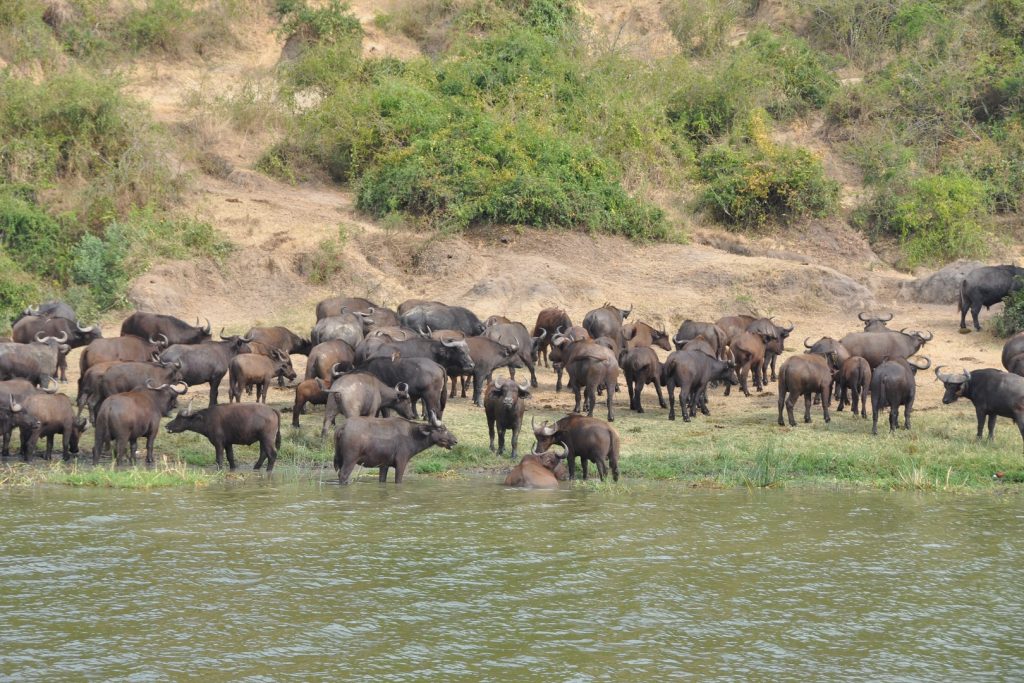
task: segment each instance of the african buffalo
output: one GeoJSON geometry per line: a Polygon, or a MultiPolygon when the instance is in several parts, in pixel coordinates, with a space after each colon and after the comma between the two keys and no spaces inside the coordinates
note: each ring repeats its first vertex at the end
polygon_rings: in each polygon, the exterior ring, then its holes
{"type": "Polygon", "coordinates": [[[837,374],[839,402],[837,408],[837,412],[842,412],[847,402],[847,390],[851,395],[851,412],[856,417],[858,410],[858,402],[860,402],[860,413],[862,417],[867,418],[866,408],[867,400],[871,384],[872,373],[871,368],[867,361],[860,357],[850,357],[843,362],[837,374]]]}
{"type": "Polygon", "coordinates": [[[221,341],[206,341],[199,344],[175,344],[162,351],[158,357],[162,364],[180,363],[181,371],[181,379],[191,386],[208,383],[210,388],[209,405],[217,405],[219,398],[219,387],[224,377],[228,374],[231,360],[239,354],[252,353],[253,349],[249,337],[234,335],[225,337],[222,330],[221,341]]]}
{"type": "Polygon", "coordinates": [[[620,440],[617,431],[609,424],[598,419],[575,414],[571,414],[550,425],[546,421],[539,426],[532,425],[536,442],[534,452],[542,452],[550,450],[554,444],[562,444],[565,448],[570,480],[575,479],[575,460],[577,456],[581,459],[583,480],[587,479],[589,462],[594,462],[598,470],[599,477],[603,481],[610,466],[614,482],[619,480],[619,469],[618,465],[620,446],[620,440]]]}
{"type": "Polygon", "coordinates": [[[136,312],[126,318],[121,327],[121,336],[133,335],[145,339],[156,339],[160,335],[166,336],[168,344],[195,344],[211,339],[211,326],[208,318],[205,328],[198,325],[193,326],[178,318],[169,315],[141,312],[136,312]]]}
{"type": "Polygon", "coordinates": [[[483,324],[473,312],[466,308],[458,306],[450,306],[436,302],[422,302],[408,308],[403,313],[401,306],[399,310],[399,319],[402,326],[417,330],[430,328],[456,330],[463,332],[467,337],[482,334],[485,328],[483,324]]]}
{"type": "Polygon", "coordinates": [[[986,419],[988,423],[989,442],[993,441],[996,418],[1000,416],[1009,418],[1015,422],[1024,441],[1024,377],[994,369],[982,369],[971,372],[964,370],[960,375],[947,375],[940,372],[943,366],[938,366],[935,370],[936,375],[943,383],[945,392],[942,400],[943,404],[950,404],[961,398],[966,398],[974,404],[977,420],[977,439],[981,440],[986,419]]]}
{"type": "Polygon", "coordinates": [[[625,343],[622,333],[622,328],[625,320],[633,310],[633,306],[628,310],[618,308],[606,302],[602,307],[588,312],[584,318],[582,325],[593,339],[605,336],[613,340],[616,346],[616,353],[625,343]]]}
{"type": "Polygon", "coordinates": [[[648,384],[653,384],[658,397],[659,407],[666,408],[667,406],[662,394],[661,385],[661,363],[656,353],[648,346],[642,346],[631,349],[623,349],[619,356],[619,364],[623,372],[630,400],[630,409],[640,413],[644,412],[641,399],[642,390],[648,384]]]}
{"type": "Polygon", "coordinates": [[[332,370],[339,365],[341,371],[348,371],[354,367],[356,354],[354,348],[344,340],[331,340],[317,345],[310,351],[305,372],[304,379],[319,378],[328,382],[333,379],[332,370]]]}
{"type": "Polygon", "coordinates": [[[106,370],[91,389],[91,393],[84,397],[87,402],[91,418],[95,420],[99,407],[109,397],[116,394],[123,393],[146,386],[147,382],[155,385],[166,384],[183,381],[180,362],[163,364],[151,362],[123,362],[115,365],[106,370]]]}
{"type": "Polygon", "coordinates": [[[323,382],[320,378],[315,378],[311,379],[306,379],[296,385],[295,392],[295,399],[292,411],[292,426],[297,429],[300,425],[300,415],[304,412],[304,408],[307,403],[315,405],[325,405],[329,397],[323,382]]]}
{"type": "Polygon", "coordinates": [[[691,417],[695,415],[698,408],[706,415],[710,414],[703,399],[706,387],[711,381],[725,382],[728,387],[739,383],[734,363],[720,360],[701,351],[679,350],[671,353],[662,366],[661,380],[667,390],[669,402],[669,420],[675,420],[675,389],[679,387],[679,405],[684,421],[689,422],[691,417]]]}
{"type": "Polygon", "coordinates": [[[318,320],[310,334],[311,341],[314,345],[337,339],[345,341],[354,348],[364,338],[362,319],[352,313],[343,313],[336,316],[331,316],[318,320]]]}
{"type": "MultiPolygon", "coordinates": [[[[0,391],[0,423],[4,430],[4,436],[3,457],[9,457],[10,436],[16,426],[21,430],[22,450],[25,450],[25,438],[26,430],[31,432],[40,428],[41,424],[39,419],[24,409],[20,402],[36,394],[33,387],[30,391],[26,393],[22,399],[15,398],[14,394],[4,391],[0,391]]],[[[1,385],[8,382],[0,382],[1,385]]]]}
{"type": "Polygon", "coordinates": [[[615,352],[612,347],[619,347],[611,340],[605,336],[595,340],[582,340],[571,343],[564,353],[563,363],[569,378],[569,387],[574,391],[575,401],[574,412],[581,412],[581,391],[584,399],[583,408],[589,416],[593,415],[598,390],[603,387],[606,392],[607,418],[609,422],[614,421],[614,409],[613,400],[620,370],[615,352]]]}
{"type": "Polygon", "coordinates": [[[689,341],[699,336],[703,338],[715,348],[714,357],[724,360],[726,351],[729,341],[729,335],[715,323],[697,322],[687,319],[680,326],[673,340],[676,350],[680,349],[689,341]]]}
{"type": "Polygon", "coordinates": [[[112,439],[116,442],[114,453],[116,463],[120,465],[126,456],[134,463],[138,438],[146,437],[146,464],[153,464],[153,447],[162,417],[168,416],[176,406],[177,398],[187,392],[187,385],[179,383],[183,388],[178,389],[176,385],[148,385],[143,388],[111,396],[101,404],[96,420],[93,454],[93,465],[97,464],[112,439]]]}
{"type": "Polygon", "coordinates": [[[555,334],[563,333],[573,326],[571,320],[565,310],[558,308],[545,308],[539,313],[531,336],[539,339],[537,351],[539,356],[543,358],[545,366],[550,367],[550,362],[548,356],[548,349],[555,334]]]}
{"type": "Polygon", "coordinates": [[[1005,344],[1003,348],[1001,357],[1003,366],[1009,371],[1015,374],[1024,375],[1024,332],[1019,332],[1008,340],[1005,344]]]}
{"type": "Polygon", "coordinates": [[[316,311],[316,317],[318,321],[326,317],[337,316],[345,312],[353,313],[358,312],[368,314],[381,307],[367,299],[355,297],[333,297],[321,301],[317,304],[316,311]]]}
{"type": "Polygon", "coordinates": [[[808,353],[789,357],[781,366],[778,377],[778,425],[784,426],[783,408],[787,411],[789,426],[796,427],[794,409],[797,397],[803,395],[805,404],[804,423],[811,423],[811,408],[812,400],[815,395],[820,395],[824,421],[827,425],[830,421],[829,407],[831,400],[831,387],[834,373],[837,371],[838,365],[835,355],[831,353],[821,354],[808,353]]]}
{"type": "Polygon", "coordinates": [[[505,486],[522,488],[539,489],[557,489],[559,486],[558,469],[563,466],[562,461],[566,458],[567,450],[563,448],[562,453],[558,453],[554,450],[530,453],[524,456],[520,462],[509,473],[504,481],[505,486]]]}
{"type": "MultiPolygon", "coordinates": [[[[758,392],[763,391],[762,367],[764,363],[766,344],[775,339],[770,333],[756,333],[744,331],[730,340],[730,348],[734,357],[739,379],[739,385],[745,396],[750,397],[747,381],[748,372],[752,372],[755,387],[758,392]]],[[[725,394],[730,396],[731,386],[727,384],[725,394]]]]}
{"type": "Polygon", "coordinates": [[[895,314],[891,313],[882,316],[876,315],[870,315],[863,311],[858,314],[858,319],[864,323],[864,332],[879,332],[888,330],[887,325],[893,318],[895,314]]]}
{"type": "Polygon", "coordinates": [[[516,458],[518,451],[518,441],[527,400],[530,396],[529,386],[519,385],[512,379],[489,382],[484,403],[490,441],[490,451],[495,452],[495,427],[498,434],[498,447],[497,452],[500,456],[504,451],[506,430],[512,429],[511,448],[511,458],[516,458]]]}
{"type": "Polygon", "coordinates": [[[53,300],[34,306],[28,305],[17,317],[12,320],[12,325],[15,324],[23,318],[28,316],[32,316],[50,318],[62,318],[73,322],[77,322],[77,317],[76,313],[69,305],[62,301],[58,300],[53,300]]]}
{"type": "Polygon", "coordinates": [[[21,427],[21,455],[26,460],[34,453],[39,437],[46,437],[47,442],[44,458],[49,461],[52,457],[54,436],[59,433],[62,437],[62,460],[69,461],[71,453],[78,454],[80,437],[88,425],[85,419],[76,419],[71,401],[68,397],[62,394],[50,394],[42,392],[33,392],[21,401],[21,407],[39,423],[33,428],[21,427]]]}
{"type": "Polygon", "coordinates": [[[14,342],[8,343],[0,343],[0,380],[24,378],[40,386],[49,383],[56,375],[60,353],[67,353],[68,349],[62,338],[46,337],[39,337],[31,343],[23,344],[14,342]]]}
{"type": "Polygon", "coordinates": [[[490,327],[494,325],[501,324],[508,324],[514,322],[505,316],[497,315],[492,315],[487,318],[484,322],[485,328],[490,327]]]}
{"type": "Polygon", "coordinates": [[[402,417],[414,419],[408,385],[402,382],[390,387],[372,373],[363,371],[356,371],[339,376],[327,390],[328,396],[321,435],[326,436],[328,432],[328,424],[334,424],[336,416],[339,412],[347,418],[359,416],[367,417],[388,416],[392,410],[402,417]]]}
{"type": "Polygon", "coordinates": [[[347,484],[356,465],[379,468],[379,483],[386,482],[389,468],[395,468],[395,484],[401,484],[408,461],[418,453],[433,446],[438,446],[449,450],[458,443],[456,437],[441,423],[434,421],[427,423],[418,423],[399,417],[378,418],[374,417],[351,417],[336,430],[334,466],[338,473],[340,484],[347,484]]]}
{"type": "Polygon", "coordinates": [[[977,267],[969,272],[960,285],[958,308],[960,315],[960,330],[967,330],[966,315],[970,311],[975,329],[980,331],[979,314],[982,307],[988,308],[992,305],[1000,302],[1011,293],[1024,287],[1024,269],[1011,265],[977,267]]]}
{"type": "MultiPolygon", "coordinates": [[[[82,327],[74,321],[61,317],[28,316],[22,318],[14,325],[11,335],[13,341],[20,343],[30,343],[38,337],[51,337],[64,339],[68,347],[72,349],[87,345],[92,341],[102,337],[100,329],[97,325],[82,327]]],[[[66,382],[66,354],[60,354],[58,361],[58,367],[61,381],[66,382]]]]}
{"type": "Polygon", "coordinates": [[[278,411],[265,405],[253,404],[217,405],[193,412],[191,400],[184,410],[179,411],[176,417],[167,424],[166,428],[169,433],[191,431],[205,436],[215,448],[217,466],[222,469],[225,452],[231,470],[237,469],[233,451],[233,445],[250,445],[258,442],[260,446],[259,457],[253,469],[258,471],[266,461],[267,473],[272,472],[281,443],[280,424],[280,415],[278,411]]]}
{"type": "Polygon", "coordinates": [[[908,358],[918,352],[933,336],[930,332],[926,334],[921,332],[914,331],[908,332],[902,331],[870,332],[850,333],[839,341],[852,356],[859,356],[867,360],[873,370],[879,366],[885,358],[908,358]]]}
{"type": "Polygon", "coordinates": [[[374,357],[391,357],[397,352],[401,358],[428,358],[442,366],[450,375],[454,373],[468,373],[473,371],[474,362],[471,356],[470,347],[465,338],[458,338],[442,335],[440,340],[417,337],[402,341],[388,341],[385,337],[372,340],[361,346],[356,355],[356,363],[360,364],[374,357]]]}
{"type": "Polygon", "coordinates": [[[272,327],[251,327],[242,337],[247,341],[260,343],[272,348],[277,348],[288,354],[295,354],[308,356],[313,346],[312,342],[308,339],[303,338],[282,326],[272,327]]]}
{"type": "Polygon", "coordinates": [[[422,401],[424,408],[424,416],[430,420],[442,418],[447,399],[445,388],[447,377],[445,370],[435,362],[426,358],[372,358],[358,368],[370,372],[387,385],[392,387],[404,382],[407,386],[413,413],[416,417],[416,403],[422,401]]]}
{"type": "Polygon", "coordinates": [[[550,359],[552,368],[556,373],[556,384],[555,391],[560,392],[562,388],[562,379],[564,368],[563,358],[565,350],[569,348],[569,344],[575,341],[587,340],[592,338],[587,330],[581,326],[574,326],[560,333],[557,333],[551,343],[550,359]]]}
{"type": "Polygon", "coordinates": [[[133,361],[140,362],[152,360],[154,354],[158,354],[167,347],[167,339],[164,335],[156,338],[145,339],[132,335],[107,339],[98,339],[93,341],[85,348],[80,357],[80,382],[90,367],[96,364],[117,361],[133,361]]]}
{"type": "Polygon", "coordinates": [[[909,430],[911,426],[910,420],[916,393],[916,371],[927,369],[931,364],[930,358],[924,357],[926,362],[923,366],[909,358],[898,357],[887,359],[873,370],[871,385],[871,396],[873,419],[872,434],[877,436],[877,425],[879,412],[887,406],[890,410],[889,419],[890,433],[898,428],[900,406],[904,408],[904,428],[909,430]]]}
{"type": "Polygon", "coordinates": [[[775,367],[777,359],[784,351],[785,341],[795,328],[793,324],[786,326],[777,325],[771,318],[760,318],[751,323],[745,331],[760,335],[764,339],[765,347],[764,359],[760,367],[762,385],[767,384],[769,380],[768,367],[771,371],[771,381],[776,381],[776,374],[775,367]]]}
{"type": "Polygon", "coordinates": [[[660,329],[656,329],[644,322],[637,322],[630,324],[626,324],[622,326],[622,336],[626,343],[626,348],[646,347],[657,346],[667,351],[672,351],[667,333],[664,328],[660,329]]]}
{"type": "MultiPolygon", "coordinates": [[[[448,376],[452,378],[451,397],[455,396],[455,380],[471,373],[473,380],[473,403],[478,406],[482,406],[482,396],[485,383],[491,378],[494,370],[503,367],[508,367],[518,362],[518,347],[514,345],[506,345],[487,337],[480,336],[465,338],[472,362],[472,368],[470,372],[462,371],[457,372],[448,371],[448,376]]],[[[465,396],[465,382],[463,379],[462,390],[462,395],[465,396]]]]}
{"type": "MultiPolygon", "coordinates": [[[[505,345],[513,345],[517,347],[518,360],[529,370],[531,378],[530,384],[533,388],[538,386],[535,369],[538,358],[538,346],[547,334],[543,329],[540,337],[532,337],[524,324],[517,322],[507,322],[505,323],[496,323],[487,327],[482,336],[492,339],[505,345]]],[[[509,369],[511,377],[515,379],[515,365],[510,365],[509,369]]]]}
{"type": "Polygon", "coordinates": [[[243,353],[234,356],[229,363],[229,402],[241,402],[242,390],[248,392],[252,386],[256,388],[256,402],[265,403],[269,387],[273,378],[283,376],[293,381],[297,376],[292,366],[290,357],[282,351],[275,349],[272,357],[251,353],[243,353]]]}

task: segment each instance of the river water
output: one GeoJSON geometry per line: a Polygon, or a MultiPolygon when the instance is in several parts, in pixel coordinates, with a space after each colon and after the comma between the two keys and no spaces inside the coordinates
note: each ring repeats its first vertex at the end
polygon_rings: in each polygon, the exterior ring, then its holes
{"type": "Polygon", "coordinates": [[[402,486],[376,484],[375,477],[347,486],[254,480],[199,490],[122,491],[46,488],[0,491],[0,677],[6,680],[239,681],[449,681],[862,680],[917,681],[1024,680],[1024,496],[943,496],[876,493],[707,491],[656,483],[547,492],[508,491],[488,481],[409,478],[402,486]]]}

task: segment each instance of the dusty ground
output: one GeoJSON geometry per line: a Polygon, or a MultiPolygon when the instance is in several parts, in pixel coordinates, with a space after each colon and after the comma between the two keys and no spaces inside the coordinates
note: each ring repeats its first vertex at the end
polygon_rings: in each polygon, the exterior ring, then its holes
{"type": "MultiPolygon", "coordinates": [[[[531,324],[540,308],[561,305],[576,319],[605,301],[636,308],[635,318],[675,329],[684,318],[713,319],[739,311],[770,315],[795,322],[794,347],[806,336],[841,335],[859,328],[855,313],[862,309],[893,310],[896,325],[936,332],[926,351],[938,363],[998,367],[1000,343],[988,334],[958,335],[955,308],[899,302],[895,297],[898,284],[912,277],[887,268],[862,237],[839,217],[752,239],[710,226],[694,228],[690,244],[639,245],[615,238],[507,228],[482,229],[461,237],[428,236],[397,226],[381,226],[355,210],[353,194],[340,187],[312,182],[292,186],[253,171],[254,162],[273,138],[267,130],[240,131],[208,113],[197,115],[196,98],[269,78],[283,50],[268,18],[260,18],[247,29],[241,50],[228,50],[214,59],[137,64],[132,73],[131,92],[149,103],[157,120],[182,137],[183,149],[199,140],[226,162],[225,173],[206,175],[183,152],[180,163],[198,176],[185,204],[211,223],[238,247],[224,264],[200,261],[158,264],[134,283],[131,300],[139,307],[187,317],[207,316],[218,330],[241,331],[253,324],[285,324],[305,333],[313,324],[315,301],[336,293],[369,297],[392,307],[408,297],[428,297],[467,305],[484,317],[498,312],[531,324]],[[322,241],[338,236],[340,226],[348,237],[340,272],[331,286],[312,286],[299,271],[298,262],[322,241]]],[[[583,4],[599,38],[646,46],[653,56],[669,48],[657,1],[583,4]]],[[[851,205],[863,191],[856,171],[835,156],[820,134],[820,121],[808,120],[779,131],[778,140],[807,146],[821,154],[830,173],[843,183],[843,206],[851,205]]],[[[368,32],[366,53],[410,57],[417,46],[404,38],[387,35],[372,25],[376,2],[351,3],[368,32]]],[[[936,384],[922,382],[924,401],[938,399],[936,384]]],[[[114,331],[120,322],[110,319],[105,328],[114,331]]]]}

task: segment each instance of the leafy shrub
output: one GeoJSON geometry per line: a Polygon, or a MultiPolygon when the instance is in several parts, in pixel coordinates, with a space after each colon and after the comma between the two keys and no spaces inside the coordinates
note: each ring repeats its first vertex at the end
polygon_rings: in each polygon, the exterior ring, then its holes
{"type": "Polygon", "coordinates": [[[150,0],[145,5],[132,8],[120,19],[116,32],[122,44],[131,52],[158,51],[169,53],[180,53],[185,37],[185,33],[193,16],[193,10],[181,0],[150,0]]]}
{"type": "Polygon", "coordinates": [[[669,120],[688,138],[700,143],[707,143],[720,136],[730,129],[737,114],[738,104],[719,79],[697,74],[670,97],[666,113],[669,120]]]}
{"type": "Polygon", "coordinates": [[[127,245],[119,225],[115,223],[108,228],[103,238],[90,234],[84,236],[76,247],[74,253],[73,273],[75,282],[86,287],[97,307],[102,311],[125,304],[124,296],[130,277],[125,268],[125,260],[127,253],[127,245]]]}
{"type": "Polygon", "coordinates": [[[987,208],[986,188],[983,183],[957,171],[948,174],[926,175],[912,180],[905,185],[880,194],[869,208],[862,219],[871,231],[896,237],[903,245],[908,266],[982,256],[986,253],[986,235],[981,223],[987,208]]]}
{"type": "Polygon", "coordinates": [[[323,240],[318,243],[312,252],[302,255],[298,264],[299,272],[306,276],[310,283],[318,285],[328,284],[335,277],[345,270],[345,260],[344,249],[347,242],[347,230],[341,226],[336,237],[323,240]]]}
{"type": "Polygon", "coordinates": [[[676,0],[662,6],[662,14],[673,36],[685,52],[696,55],[706,55],[724,48],[729,29],[739,17],[750,13],[751,7],[749,0],[676,0]]]}
{"type": "Polygon", "coordinates": [[[707,184],[698,201],[699,206],[729,225],[741,227],[760,227],[773,220],[789,221],[804,215],[824,216],[836,207],[839,185],[825,176],[821,161],[805,150],[787,146],[776,146],[768,139],[765,118],[755,112],[750,119],[745,141],[735,145],[720,144],[708,148],[698,159],[698,178],[707,184]]]}
{"type": "Polygon", "coordinates": [[[11,319],[23,310],[28,302],[37,302],[41,300],[45,292],[43,287],[38,280],[23,270],[20,266],[4,249],[0,248],[0,328],[8,328],[11,319]]]}
{"type": "Polygon", "coordinates": [[[1003,337],[1008,337],[1024,330],[1024,282],[1021,282],[1021,287],[1003,299],[1004,307],[1002,312],[993,318],[993,324],[996,335],[1003,337]]]}
{"type": "Polygon", "coordinates": [[[990,0],[988,4],[990,13],[995,26],[1004,34],[1019,41],[1024,42],[1024,0],[990,0]]]}
{"type": "Polygon", "coordinates": [[[309,7],[304,0],[278,2],[277,10],[282,18],[281,34],[286,38],[297,37],[308,43],[326,43],[330,44],[347,43],[362,36],[363,32],[359,20],[348,11],[348,5],[337,0],[330,0],[324,7],[315,8],[309,7]]]}
{"type": "Polygon", "coordinates": [[[8,255],[18,263],[23,269],[51,280],[62,282],[67,282],[70,266],[70,252],[65,228],[31,200],[8,192],[0,192],[0,240],[8,255]]]}

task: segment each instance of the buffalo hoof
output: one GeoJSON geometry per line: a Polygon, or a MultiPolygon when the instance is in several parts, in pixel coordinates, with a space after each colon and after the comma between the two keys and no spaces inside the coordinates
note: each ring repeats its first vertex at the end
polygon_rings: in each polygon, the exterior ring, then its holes
{"type": "Polygon", "coordinates": [[[797,425],[796,421],[791,419],[789,423],[790,427],[796,427],[797,425]]]}
{"type": "Polygon", "coordinates": [[[644,413],[644,409],[642,407],[638,407],[637,406],[636,411],[638,414],[642,414],[644,413]]]}
{"type": "Polygon", "coordinates": [[[674,413],[670,413],[668,417],[669,421],[673,421],[677,418],[676,417],[674,413]]]}
{"type": "Polygon", "coordinates": [[[779,426],[785,426],[785,421],[782,419],[780,419],[777,421],[779,426]]]}

